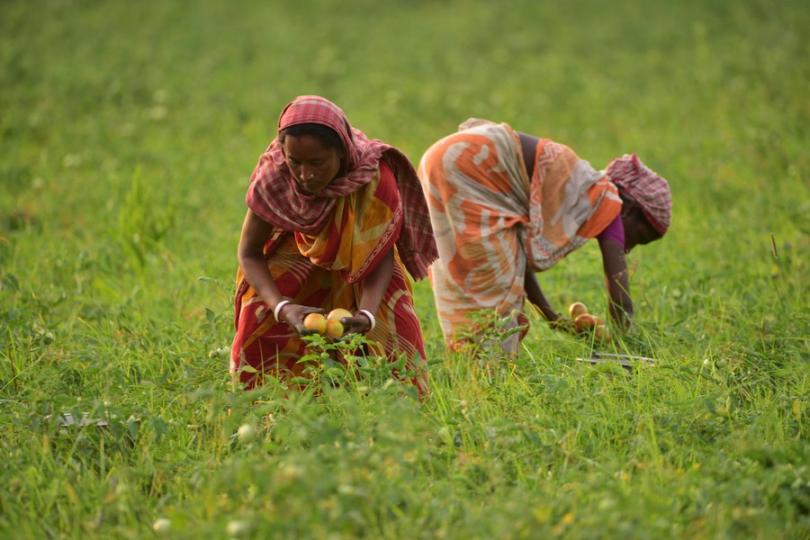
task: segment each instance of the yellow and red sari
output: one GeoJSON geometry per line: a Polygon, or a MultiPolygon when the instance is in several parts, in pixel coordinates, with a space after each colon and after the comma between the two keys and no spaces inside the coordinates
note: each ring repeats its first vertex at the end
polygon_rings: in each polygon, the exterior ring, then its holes
{"type": "MultiPolygon", "coordinates": [[[[482,310],[493,310],[503,317],[512,317],[514,326],[528,324],[523,312],[525,295],[524,282],[525,272],[544,270],[603,230],[621,211],[621,201],[616,188],[605,175],[595,170],[566,146],[547,139],[541,139],[536,147],[535,164],[531,177],[527,174],[518,134],[508,125],[472,119],[461,126],[461,130],[436,142],[422,157],[418,173],[426,197],[440,258],[429,268],[438,314],[447,345],[455,349],[460,333],[471,329],[471,313],[482,310]]],[[[510,351],[515,351],[520,336],[516,336],[503,346],[510,351]]]]}
{"type": "MultiPolygon", "coordinates": [[[[394,360],[402,353],[420,364],[425,358],[424,344],[419,321],[414,309],[410,282],[395,245],[401,225],[401,208],[393,173],[383,164],[377,179],[340,201],[326,227],[316,236],[276,230],[265,246],[268,267],[281,293],[299,304],[321,307],[326,310],[341,307],[354,311],[362,292],[362,276],[375,266],[376,261],[391,249],[395,249],[394,270],[392,278],[376,316],[376,327],[366,335],[373,348],[367,353],[386,356],[394,360]]],[[[241,372],[241,381],[253,387],[265,373],[282,378],[302,374],[303,368],[297,361],[305,352],[305,344],[291,326],[275,320],[272,313],[245,280],[240,268],[237,277],[237,293],[235,301],[236,334],[231,355],[231,370],[236,373],[245,362],[259,373],[241,372]]],[[[421,391],[425,391],[424,371],[415,382],[421,391]]],[[[411,364],[412,368],[424,366],[411,364]]]]}
{"type": "MultiPolygon", "coordinates": [[[[347,151],[345,174],[331,182],[321,195],[303,192],[287,168],[278,142],[274,141],[262,156],[252,177],[246,201],[252,211],[273,226],[273,231],[264,248],[268,268],[281,293],[295,303],[329,310],[339,307],[355,312],[363,291],[363,280],[390,251],[394,252],[393,275],[377,312],[375,328],[366,334],[370,345],[369,354],[383,355],[394,361],[405,355],[409,360],[409,370],[418,373],[413,382],[422,396],[426,390],[425,353],[422,332],[414,307],[409,273],[415,280],[425,277],[428,266],[437,256],[425,202],[415,172],[405,156],[382,142],[367,139],[363,133],[352,128],[342,111],[334,104],[316,96],[302,96],[287,106],[279,122],[279,130],[289,125],[311,122],[327,125],[341,136],[347,151]]],[[[305,344],[290,325],[278,321],[246,280],[240,267],[238,272],[235,302],[235,335],[232,347],[230,368],[248,388],[256,386],[266,374],[283,379],[302,375],[303,367],[297,362],[305,352],[305,344]],[[243,365],[250,365],[257,373],[240,370],[243,365]]]]}

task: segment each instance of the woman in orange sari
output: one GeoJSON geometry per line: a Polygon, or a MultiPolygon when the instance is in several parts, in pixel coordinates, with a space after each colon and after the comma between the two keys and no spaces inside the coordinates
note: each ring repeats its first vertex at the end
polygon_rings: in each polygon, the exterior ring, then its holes
{"type": "Polygon", "coordinates": [[[394,147],[368,137],[352,127],[340,107],[319,96],[299,96],[285,107],[278,122],[278,135],[262,155],[252,175],[246,199],[247,207],[238,250],[239,269],[235,302],[235,334],[231,355],[231,369],[248,388],[257,385],[267,373],[282,379],[304,372],[298,361],[305,351],[303,318],[308,314],[344,307],[354,314],[341,320],[347,332],[365,333],[373,354],[385,355],[392,361],[406,354],[410,368],[419,374],[413,381],[422,395],[425,391],[423,335],[414,309],[410,277],[421,280],[437,253],[425,201],[414,170],[406,157],[394,147]],[[240,370],[246,363],[254,370],[240,370]]]}
{"type": "Polygon", "coordinates": [[[596,171],[568,147],[553,141],[517,132],[507,125],[472,118],[461,125],[459,131],[434,143],[422,157],[418,172],[427,201],[440,257],[430,269],[437,309],[446,342],[453,349],[471,329],[473,312],[488,310],[511,319],[511,327],[522,326],[523,330],[503,342],[503,349],[514,354],[529,322],[522,311],[527,297],[556,328],[566,327],[543,293],[534,273],[548,268],[593,237],[599,240],[609,297],[609,314],[620,327],[628,327],[633,313],[625,256],[633,247],[661,238],[670,224],[671,198],[668,182],[649,169],[633,154],[614,160],[604,172],[596,171]]]}

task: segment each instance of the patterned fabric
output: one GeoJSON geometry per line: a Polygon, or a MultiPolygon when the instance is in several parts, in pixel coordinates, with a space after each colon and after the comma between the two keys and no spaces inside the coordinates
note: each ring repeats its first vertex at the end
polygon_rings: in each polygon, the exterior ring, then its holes
{"type": "Polygon", "coordinates": [[[621,201],[616,186],[602,173],[593,169],[589,162],[579,158],[569,147],[547,139],[540,139],[536,148],[535,163],[531,184],[531,197],[529,205],[530,218],[527,227],[527,252],[532,270],[545,270],[590,239],[598,235],[621,213],[621,201]]]}
{"type": "MultiPolygon", "coordinates": [[[[605,229],[621,211],[621,201],[615,186],[567,147],[547,139],[541,139],[536,149],[535,166],[531,178],[526,172],[518,135],[509,125],[473,120],[462,124],[462,130],[435,143],[423,156],[418,172],[426,196],[439,251],[439,259],[430,269],[438,313],[445,339],[452,348],[456,346],[460,333],[471,328],[471,313],[480,310],[494,310],[500,315],[514,317],[514,324],[521,324],[525,293],[524,280],[526,269],[543,270],[605,229]]],[[[503,345],[506,350],[516,351],[519,336],[503,345]]]]}
{"type": "Polygon", "coordinates": [[[286,106],[279,119],[278,130],[302,123],[314,123],[324,125],[334,130],[343,142],[347,153],[343,175],[334,179],[318,194],[309,193],[300,186],[287,166],[282,146],[276,137],[262,155],[252,175],[246,201],[249,208],[262,219],[282,230],[310,235],[320,235],[339,200],[366,185],[376,176],[380,163],[384,161],[392,168],[396,177],[401,201],[402,223],[397,247],[406,267],[415,280],[427,275],[427,267],[438,256],[426,206],[415,172],[407,157],[395,148],[380,141],[368,139],[362,132],[351,127],[343,111],[335,104],[319,96],[300,96],[286,106]]]}
{"type": "Polygon", "coordinates": [[[328,220],[316,236],[296,231],[294,237],[300,254],[318,266],[340,272],[343,279],[349,283],[357,282],[364,277],[393,246],[400,233],[402,225],[402,206],[394,175],[386,164],[382,163],[370,182],[363,187],[336,201],[328,220]]]}
{"type": "MultiPolygon", "coordinates": [[[[401,206],[393,172],[383,163],[379,172],[364,186],[336,202],[333,214],[318,234],[310,236],[300,232],[290,233],[276,228],[264,248],[269,271],[281,293],[296,303],[330,310],[339,306],[355,312],[363,289],[362,277],[384,255],[391,249],[395,251],[394,273],[376,315],[376,327],[366,335],[372,345],[369,354],[384,355],[394,362],[402,353],[410,359],[410,366],[423,373],[413,381],[422,395],[427,388],[424,373],[425,352],[421,328],[413,306],[411,287],[404,266],[395,246],[399,229],[389,224],[394,223],[401,225],[401,206]]],[[[305,352],[305,344],[289,325],[275,320],[273,314],[248,283],[240,269],[237,276],[237,291],[235,301],[235,322],[236,332],[231,353],[231,371],[240,373],[241,380],[249,387],[256,386],[267,373],[282,379],[302,375],[303,367],[296,362],[305,352]],[[238,370],[246,364],[254,368],[258,374],[238,370]]]]}
{"type": "Polygon", "coordinates": [[[670,226],[672,205],[671,192],[668,182],[643,164],[636,154],[626,154],[622,157],[613,160],[606,169],[606,173],[614,184],[625,194],[638,203],[649,222],[657,232],[663,236],[670,226]]]}

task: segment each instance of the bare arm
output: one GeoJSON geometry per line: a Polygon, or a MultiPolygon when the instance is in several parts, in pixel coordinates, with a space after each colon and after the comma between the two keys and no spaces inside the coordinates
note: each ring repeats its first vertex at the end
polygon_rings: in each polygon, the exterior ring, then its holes
{"type": "Polygon", "coordinates": [[[623,246],[614,240],[609,239],[598,239],[603,261],[603,266],[609,298],[609,312],[612,320],[625,330],[630,327],[633,314],[633,306],[629,290],[628,273],[623,246]]]}
{"type": "MultiPolygon", "coordinates": [[[[383,297],[390,283],[393,273],[394,258],[392,248],[379,262],[375,268],[362,280],[361,295],[358,304],[358,308],[367,310],[376,316],[383,297]]],[[[364,314],[360,313],[352,317],[343,318],[343,322],[347,332],[365,333],[371,329],[370,320],[364,314]]]]}
{"type": "Polygon", "coordinates": [[[527,267],[524,280],[524,285],[527,296],[530,302],[538,307],[546,319],[551,322],[556,321],[560,316],[556,313],[547,300],[542,291],[534,273],[531,269],[527,267]]]}
{"type": "MultiPolygon", "coordinates": [[[[267,262],[263,253],[263,247],[272,229],[271,225],[262,220],[249,209],[244,219],[237,256],[247,280],[271,311],[275,310],[277,304],[283,300],[290,300],[281,294],[267,266],[267,262]]],[[[303,328],[303,319],[306,313],[323,311],[319,309],[290,303],[282,308],[279,318],[291,325],[300,333],[306,333],[303,328]]]]}
{"type": "Polygon", "coordinates": [[[257,293],[260,298],[273,310],[278,302],[284,299],[277,287],[269,271],[263,252],[263,247],[272,229],[271,225],[261,219],[248,209],[243,224],[238,250],[238,260],[245,274],[247,280],[257,293]]]}

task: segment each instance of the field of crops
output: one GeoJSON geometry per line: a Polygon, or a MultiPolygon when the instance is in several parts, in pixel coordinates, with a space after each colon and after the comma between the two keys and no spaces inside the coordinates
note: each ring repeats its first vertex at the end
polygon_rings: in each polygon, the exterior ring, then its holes
{"type": "MultiPolygon", "coordinates": [[[[741,0],[516,2],[367,0],[152,2],[73,0],[5,0],[0,9],[0,538],[450,538],[810,538],[810,40],[810,5],[804,0],[741,0]],[[672,184],[674,224],[666,237],[629,255],[637,317],[632,333],[602,349],[654,356],[657,364],[632,370],[575,361],[592,353],[589,341],[551,331],[536,315],[518,358],[508,359],[485,347],[472,356],[447,353],[442,342],[429,282],[417,282],[415,300],[427,341],[432,394],[421,404],[381,366],[336,388],[287,394],[275,383],[251,393],[233,389],[228,371],[236,252],[249,174],[271,138],[281,106],[299,94],[322,94],[342,106],[355,126],[400,148],[416,163],[424,150],[470,115],[508,122],[516,129],[565,142],[599,169],[624,152],[636,152],[672,184]]],[[[587,245],[538,278],[558,310],[577,299],[606,315],[599,248],[587,245]]]]}

